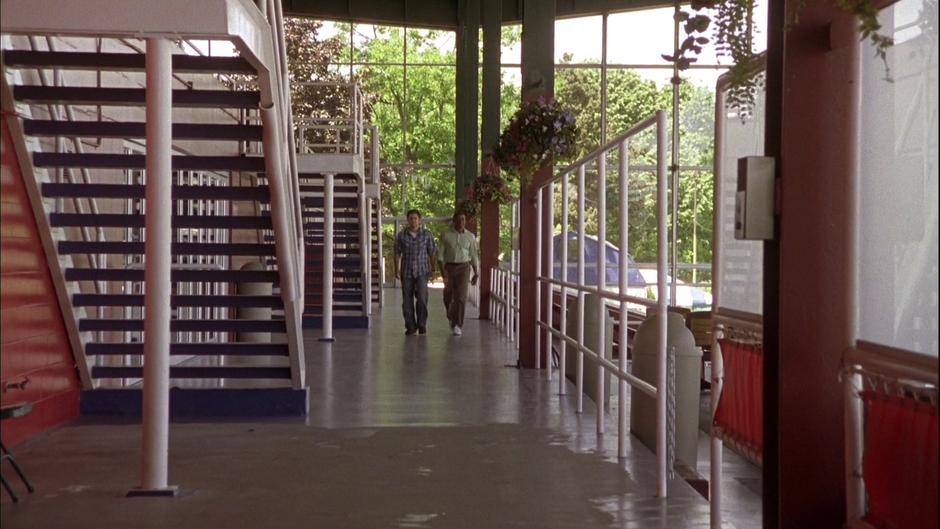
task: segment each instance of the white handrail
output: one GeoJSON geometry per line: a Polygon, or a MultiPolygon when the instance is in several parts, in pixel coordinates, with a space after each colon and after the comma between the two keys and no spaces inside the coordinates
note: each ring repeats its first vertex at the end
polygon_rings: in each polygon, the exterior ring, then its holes
{"type": "Polygon", "coordinates": [[[285,48],[283,44],[283,19],[278,2],[271,0],[272,8],[266,8],[266,0],[260,0],[260,8],[249,0],[203,0],[195,10],[189,0],[132,0],[121,5],[121,17],[101,17],[112,6],[104,2],[64,2],[53,0],[10,0],[4,2],[4,15],[0,21],[0,31],[12,34],[78,36],[128,38],[157,38],[225,40],[232,42],[239,53],[258,73],[261,116],[264,127],[265,173],[271,189],[271,216],[275,234],[281,292],[286,318],[293,388],[305,387],[302,346],[301,311],[303,304],[303,244],[299,186],[293,154],[285,48]],[[187,16],[167,16],[167,13],[185,13],[187,16]]]}
{"type": "MultiPolygon", "coordinates": [[[[583,359],[585,354],[597,361],[600,384],[595,399],[597,407],[597,431],[604,432],[604,372],[617,376],[621,403],[626,401],[626,384],[656,398],[656,433],[657,493],[661,498],[667,496],[667,425],[666,408],[669,389],[666,384],[667,355],[666,348],[667,317],[658,318],[657,339],[657,374],[655,383],[640,380],[626,369],[628,302],[651,308],[656,307],[658,314],[667,315],[667,280],[658,280],[658,296],[656,302],[627,294],[629,285],[625,243],[629,219],[626,207],[626,194],[631,166],[627,155],[630,139],[652,128],[656,133],[657,215],[657,272],[659,278],[667,278],[667,221],[666,120],[664,111],[657,111],[601,147],[561,170],[535,190],[538,224],[537,245],[548,244],[544,252],[549,261],[543,264],[541,248],[536,248],[538,290],[536,296],[548,296],[548,312],[541,315],[541,304],[536,301],[537,339],[542,337],[550,343],[553,337],[560,340],[560,356],[564,365],[566,347],[572,347],[578,355],[576,380],[578,411],[583,410],[583,359]],[[585,168],[592,163],[597,167],[598,199],[598,241],[606,241],[606,199],[607,177],[606,156],[615,149],[620,157],[619,186],[622,196],[619,224],[622,250],[619,291],[613,292],[606,289],[606,257],[601,250],[597,263],[597,285],[585,285],[585,168]],[[571,177],[575,173],[577,178],[578,207],[577,211],[579,251],[578,256],[578,278],[576,282],[569,281],[567,239],[563,242],[561,278],[554,277],[552,222],[544,223],[546,219],[553,221],[553,186],[560,182],[563,201],[563,231],[568,231],[568,193],[571,177]],[[604,348],[593,352],[584,345],[584,293],[596,294],[599,300],[596,310],[604,321],[609,301],[619,302],[622,318],[620,329],[621,350],[619,363],[615,364],[604,356],[604,348]],[[567,299],[569,289],[577,294],[577,337],[567,336],[567,299]],[[558,286],[562,294],[561,330],[555,329],[552,320],[554,288],[558,286]]],[[[493,321],[508,337],[512,337],[517,298],[513,294],[513,273],[497,268],[493,272],[491,306],[496,316],[493,321]]],[[[618,454],[624,456],[626,449],[626,414],[622,406],[618,419],[618,454]]],[[[559,383],[563,386],[565,382],[563,375],[559,383]]]]}

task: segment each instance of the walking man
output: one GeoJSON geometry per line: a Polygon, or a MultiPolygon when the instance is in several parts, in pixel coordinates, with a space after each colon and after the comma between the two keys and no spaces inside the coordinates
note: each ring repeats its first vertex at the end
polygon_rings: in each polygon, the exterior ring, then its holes
{"type": "Polygon", "coordinates": [[[403,313],[407,335],[426,334],[428,287],[428,283],[432,269],[436,246],[433,234],[421,225],[421,214],[416,208],[407,212],[407,226],[396,237],[395,245],[396,269],[402,285],[403,303],[403,313]]]}
{"type": "Polygon", "coordinates": [[[454,336],[461,336],[464,323],[465,304],[467,299],[468,283],[475,285],[478,278],[477,270],[479,259],[479,252],[478,245],[475,235],[466,229],[466,215],[457,211],[453,217],[452,227],[442,234],[439,254],[439,262],[444,281],[444,303],[446,307],[448,319],[454,336]]]}

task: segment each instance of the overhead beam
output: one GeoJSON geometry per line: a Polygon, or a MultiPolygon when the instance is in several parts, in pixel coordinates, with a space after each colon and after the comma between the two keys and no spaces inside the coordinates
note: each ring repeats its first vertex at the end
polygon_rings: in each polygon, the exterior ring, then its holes
{"type": "Polygon", "coordinates": [[[478,163],[477,159],[479,143],[478,116],[479,46],[480,0],[458,0],[458,9],[461,21],[456,36],[457,51],[456,55],[456,150],[455,154],[456,168],[455,197],[458,201],[464,198],[465,188],[477,174],[478,163]]]}
{"type": "MultiPolygon", "coordinates": [[[[458,23],[458,0],[348,0],[344,2],[324,2],[317,0],[283,0],[285,15],[340,21],[456,30],[458,23]]],[[[673,6],[675,2],[659,0],[558,0],[555,12],[557,18],[569,18],[615,12],[673,6]]],[[[522,23],[523,0],[503,0],[501,11],[501,24],[522,23]]]]}

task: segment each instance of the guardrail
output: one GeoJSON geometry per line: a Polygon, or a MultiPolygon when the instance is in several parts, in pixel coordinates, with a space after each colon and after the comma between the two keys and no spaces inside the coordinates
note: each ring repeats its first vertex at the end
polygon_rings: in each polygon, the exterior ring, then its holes
{"type": "MultiPolygon", "coordinates": [[[[658,319],[657,362],[658,370],[654,385],[633,375],[627,368],[627,354],[620,352],[617,364],[606,358],[604,351],[593,351],[585,346],[584,326],[585,294],[592,293],[599,297],[596,309],[602,323],[607,316],[608,301],[619,302],[621,314],[628,314],[628,304],[641,304],[656,310],[660,314],[667,314],[667,282],[659,280],[657,302],[628,295],[628,258],[619,259],[619,283],[617,292],[606,289],[606,258],[597,259],[596,285],[585,283],[585,191],[586,169],[590,166],[597,169],[597,240],[607,242],[606,196],[608,191],[607,157],[614,154],[619,168],[617,180],[620,197],[628,197],[631,166],[629,152],[630,140],[647,131],[655,132],[657,197],[657,273],[659,278],[667,277],[667,220],[666,115],[664,111],[657,111],[606,144],[565,168],[535,190],[538,227],[535,253],[539,272],[536,299],[537,338],[536,350],[541,351],[540,342],[550,344],[556,339],[559,347],[559,391],[564,394],[566,379],[565,369],[567,349],[572,348],[577,353],[576,374],[578,412],[583,411],[583,361],[586,354],[598,364],[598,380],[604,380],[605,371],[618,379],[619,402],[626,402],[627,384],[656,400],[657,495],[664,498],[667,494],[667,443],[667,384],[666,317],[658,319]],[[561,233],[569,233],[569,193],[572,175],[576,175],[578,252],[576,281],[554,277],[553,243],[555,187],[561,187],[561,233]],[[568,291],[576,293],[577,332],[575,337],[567,336],[568,291]],[[551,305],[556,289],[561,291],[561,306],[558,330],[554,326],[551,305]],[[549,299],[549,310],[543,315],[541,299],[549,299]]],[[[515,336],[519,294],[513,271],[504,271],[497,268],[493,272],[494,301],[498,316],[493,322],[511,337],[515,336]]],[[[618,421],[618,456],[626,456],[627,429],[626,406],[620,405],[618,421]]],[[[620,200],[618,227],[621,241],[628,241],[628,200],[620,200]]],[[[605,431],[604,386],[601,382],[596,397],[598,434],[605,431]]],[[[561,247],[561,270],[567,275],[569,254],[567,240],[561,247]]],[[[619,330],[621,344],[627,344],[628,325],[622,320],[619,330]]],[[[601,324],[599,343],[605,343],[604,328],[601,324]]],[[[550,364],[545,371],[551,381],[552,370],[550,364]]],[[[540,367],[540,355],[536,355],[536,368],[540,367]]]]}
{"type": "Polygon", "coordinates": [[[363,96],[358,83],[300,82],[293,85],[301,90],[307,89],[319,93],[319,100],[339,100],[336,115],[318,116],[299,116],[294,118],[294,128],[297,141],[297,151],[301,154],[339,154],[360,155],[365,152],[364,145],[365,129],[363,107],[363,96]]]}

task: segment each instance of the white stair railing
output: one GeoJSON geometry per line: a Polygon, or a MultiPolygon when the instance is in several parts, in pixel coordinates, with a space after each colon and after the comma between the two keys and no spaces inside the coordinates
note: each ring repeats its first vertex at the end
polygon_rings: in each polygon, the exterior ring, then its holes
{"type": "Polygon", "coordinates": [[[167,0],[159,2],[136,0],[121,5],[121,17],[110,17],[89,10],[81,3],[39,0],[28,2],[5,2],[0,30],[8,34],[84,36],[145,39],[171,36],[181,39],[230,41],[241,56],[257,70],[260,95],[261,118],[264,126],[264,147],[265,173],[270,187],[272,224],[274,228],[281,292],[287,329],[293,388],[305,388],[301,318],[303,303],[303,245],[299,185],[295,162],[287,76],[286,53],[283,37],[283,16],[277,0],[262,0],[258,6],[247,0],[209,0],[201,3],[195,11],[187,0],[167,0]]]}

